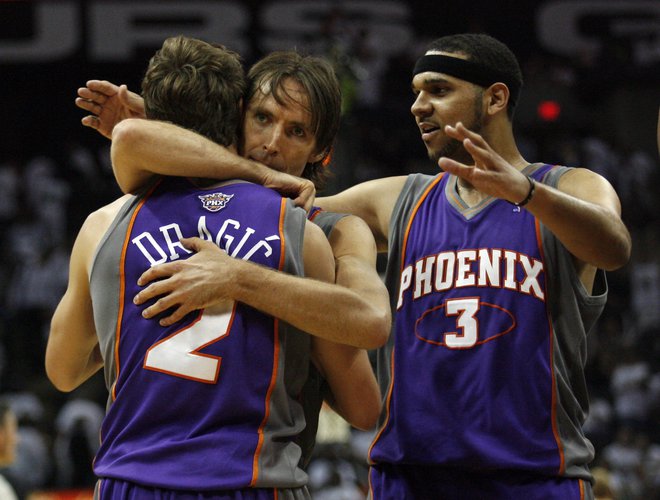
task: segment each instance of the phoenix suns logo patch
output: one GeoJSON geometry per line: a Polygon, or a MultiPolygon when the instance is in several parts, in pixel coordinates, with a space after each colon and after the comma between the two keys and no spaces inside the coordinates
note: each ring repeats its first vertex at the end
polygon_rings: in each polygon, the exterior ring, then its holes
{"type": "Polygon", "coordinates": [[[198,196],[202,203],[203,208],[211,212],[217,212],[225,207],[234,195],[227,195],[220,192],[210,194],[202,195],[198,196]]]}

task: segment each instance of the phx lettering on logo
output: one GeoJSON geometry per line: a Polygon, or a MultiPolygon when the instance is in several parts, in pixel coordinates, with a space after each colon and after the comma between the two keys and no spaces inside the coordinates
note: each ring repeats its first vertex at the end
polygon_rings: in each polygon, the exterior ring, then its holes
{"type": "Polygon", "coordinates": [[[211,212],[217,212],[225,207],[234,195],[227,195],[219,192],[210,194],[198,196],[202,203],[203,208],[211,212]]]}

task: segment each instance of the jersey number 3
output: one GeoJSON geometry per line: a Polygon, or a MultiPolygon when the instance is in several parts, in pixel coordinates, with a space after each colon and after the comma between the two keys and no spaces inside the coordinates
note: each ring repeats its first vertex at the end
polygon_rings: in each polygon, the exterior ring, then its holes
{"type": "Polygon", "coordinates": [[[464,349],[473,347],[478,342],[478,325],[475,316],[479,309],[479,303],[478,299],[470,298],[462,299],[450,299],[446,301],[446,316],[457,316],[456,322],[457,326],[462,330],[462,334],[456,333],[447,333],[445,336],[445,343],[447,347],[455,349],[464,349]]]}
{"type": "Polygon", "coordinates": [[[201,382],[213,384],[217,383],[222,357],[199,353],[201,349],[220,340],[229,333],[233,316],[233,311],[222,314],[211,314],[205,310],[197,321],[164,339],[150,347],[146,354],[143,368],[201,382]]]}

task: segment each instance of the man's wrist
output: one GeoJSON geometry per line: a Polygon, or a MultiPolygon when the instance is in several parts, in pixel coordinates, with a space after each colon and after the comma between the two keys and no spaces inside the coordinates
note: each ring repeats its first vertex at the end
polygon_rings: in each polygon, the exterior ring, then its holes
{"type": "Polygon", "coordinates": [[[518,202],[509,202],[517,207],[522,207],[528,204],[534,196],[536,183],[534,179],[528,175],[526,177],[529,183],[529,188],[528,192],[526,196],[522,201],[518,202]]]}

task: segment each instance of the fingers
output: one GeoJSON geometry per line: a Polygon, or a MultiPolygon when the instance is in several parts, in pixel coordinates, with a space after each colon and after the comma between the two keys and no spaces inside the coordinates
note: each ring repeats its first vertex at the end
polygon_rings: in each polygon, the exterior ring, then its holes
{"type": "Polygon", "coordinates": [[[90,100],[79,97],[75,99],[76,106],[84,110],[97,115],[102,111],[102,107],[98,104],[90,100]]]}
{"type": "Polygon", "coordinates": [[[189,311],[182,307],[178,307],[172,314],[158,321],[161,326],[169,326],[183,319],[190,311],[189,311]]]}
{"type": "Polygon", "coordinates": [[[93,129],[98,130],[100,123],[97,116],[89,115],[84,117],[81,120],[82,125],[93,129]]]}
{"type": "Polygon", "coordinates": [[[306,197],[302,196],[298,196],[293,200],[295,206],[303,208],[305,211],[309,213],[313,205],[313,199],[306,197]]]}
{"type": "Polygon", "coordinates": [[[190,311],[190,310],[183,305],[178,305],[172,300],[167,300],[170,296],[157,300],[153,305],[146,308],[142,311],[142,316],[146,319],[151,319],[156,317],[173,308],[173,312],[167,316],[163,317],[159,321],[160,326],[169,326],[184,318],[190,311]]]}
{"type": "Polygon", "coordinates": [[[451,137],[457,140],[463,141],[468,140],[470,141],[478,147],[485,149],[489,149],[489,145],[481,135],[468,129],[462,122],[457,122],[455,126],[447,125],[445,127],[445,132],[451,137]]]}
{"type": "Polygon", "coordinates": [[[490,150],[476,144],[470,139],[466,139],[462,142],[466,150],[472,157],[477,163],[492,163],[492,156],[490,150]]]}
{"type": "Polygon", "coordinates": [[[481,135],[466,128],[460,121],[455,126],[447,125],[445,127],[445,133],[454,139],[461,141],[466,150],[473,158],[477,162],[492,162],[493,158],[492,149],[481,135]]]}
{"type": "Polygon", "coordinates": [[[78,94],[79,98],[96,103],[96,104],[103,105],[107,100],[110,95],[94,91],[86,87],[82,87],[78,89],[78,94]]]}
{"type": "Polygon", "coordinates": [[[142,97],[138,94],[134,92],[128,90],[127,85],[121,85],[118,90],[119,101],[127,108],[133,113],[140,115],[144,115],[144,101],[142,97]]]}
{"type": "Polygon", "coordinates": [[[444,171],[452,174],[462,176],[461,173],[475,168],[461,163],[447,157],[441,157],[438,162],[438,166],[444,171]]]}
{"type": "MultiPolygon", "coordinates": [[[[174,295],[170,294],[160,298],[150,306],[145,308],[142,312],[142,317],[146,319],[152,319],[164,313],[169,310],[172,310],[171,314],[158,320],[161,326],[169,326],[181,320],[190,312],[189,308],[182,304],[177,304],[177,299],[174,295]]],[[[159,296],[159,293],[155,291],[157,284],[152,284],[133,298],[135,303],[139,305],[150,299],[145,297],[159,296]]]]}
{"type": "Polygon", "coordinates": [[[173,266],[179,264],[173,261],[173,263],[157,265],[146,270],[138,279],[137,285],[144,286],[156,280],[160,280],[171,276],[178,270],[173,266]]]}
{"type": "Polygon", "coordinates": [[[119,90],[119,86],[110,82],[106,80],[88,80],[86,83],[86,87],[92,92],[109,96],[115,95],[119,90]]]}
{"type": "Polygon", "coordinates": [[[206,240],[202,239],[198,237],[191,237],[187,238],[181,238],[180,242],[187,250],[192,250],[197,253],[206,248],[216,247],[216,245],[206,240]]]}
{"type": "Polygon", "coordinates": [[[303,208],[307,212],[311,211],[315,197],[316,192],[313,183],[310,182],[309,184],[304,184],[297,197],[293,200],[295,205],[303,208]]]}

